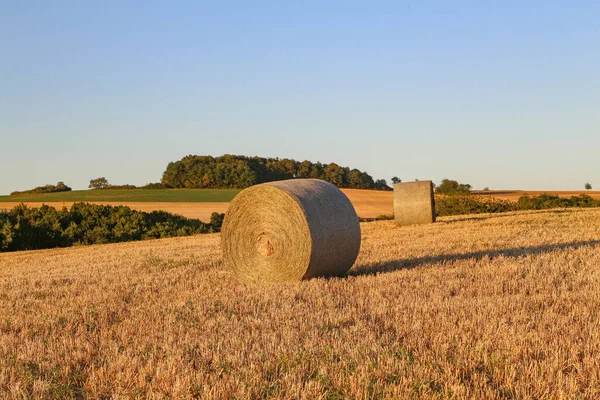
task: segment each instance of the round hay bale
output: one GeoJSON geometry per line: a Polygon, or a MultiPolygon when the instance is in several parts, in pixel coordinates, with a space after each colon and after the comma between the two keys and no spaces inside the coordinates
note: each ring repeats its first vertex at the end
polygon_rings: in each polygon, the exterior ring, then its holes
{"type": "Polygon", "coordinates": [[[223,223],[221,243],[225,263],[240,280],[253,283],[294,281],[321,276],[338,276],[346,274],[353,264],[359,252],[361,239],[359,221],[353,206],[345,194],[332,184],[316,179],[296,179],[256,185],[242,191],[232,201],[223,223]]]}

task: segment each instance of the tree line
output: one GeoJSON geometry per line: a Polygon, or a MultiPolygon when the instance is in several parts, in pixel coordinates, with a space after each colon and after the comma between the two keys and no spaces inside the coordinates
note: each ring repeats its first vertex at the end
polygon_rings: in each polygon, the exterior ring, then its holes
{"type": "Polygon", "coordinates": [[[544,194],[537,196],[522,196],[515,202],[508,200],[468,195],[464,195],[436,196],[435,205],[438,216],[445,216],[484,213],[495,213],[515,211],[552,209],[563,208],[595,208],[600,207],[600,201],[584,194],[567,198],[562,198],[555,195],[544,194]]]}
{"type": "Polygon", "coordinates": [[[226,155],[218,157],[189,155],[180,160],[169,163],[162,177],[162,186],[170,188],[244,188],[257,184],[274,181],[297,178],[311,178],[325,180],[341,188],[391,190],[384,179],[374,180],[368,173],[333,163],[324,164],[319,162],[301,161],[290,159],[251,157],[236,155],[226,155]]]}

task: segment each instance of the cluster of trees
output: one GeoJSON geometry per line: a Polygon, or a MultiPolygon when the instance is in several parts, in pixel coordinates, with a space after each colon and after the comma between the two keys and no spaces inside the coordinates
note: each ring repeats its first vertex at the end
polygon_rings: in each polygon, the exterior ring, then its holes
{"type": "Polygon", "coordinates": [[[558,196],[544,194],[537,196],[522,196],[516,203],[508,200],[466,195],[448,196],[442,196],[436,197],[436,211],[438,216],[444,216],[483,213],[492,213],[525,210],[537,210],[561,208],[573,208],[578,207],[583,208],[600,207],[600,201],[586,195],[573,196],[569,198],[561,198],[558,196]]]}
{"type": "Polygon", "coordinates": [[[470,184],[459,183],[455,180],[443,179],[441,183],[436,188],[436,194],[453,195],[467,195],[471,193],[472,187],[470,184]]]}
{"type": "Polygon", "coordinates": [[[34,189],[23,191],[15,191],[11,193],[11,195],[28,194],[37,194],[44,193],[63,192],[69,191],[73,190],[62,182],[59,182],[55,185],[47,184],[47,185],[34,188],[34,189]]]}
{"type": "Polygon", "coordinates": [[[290,159],[251,157],[235,155],[226,155],[218,157],[189,155],[178,161],[169,163],[163,175],[161,183],[164,187],[175,188],[244,188],[261,183],[296,178],[313,178],[325,180],[341,188],[375,189],[384,190],[391,190],[384,179],[375,180],[368,174],[359,170],[340,166],[334,163],[324,164],[319,162],[315,163],[306,160],[302,162],[290,159]]]}
{"type": "Polygon", "coordinates": [[[5,251],[30,250],[102,243],[110,243],[189,235],[219,231],[225,214],[213,213],[210,224],[161,211],[157,211],[149,213],[136,211],[124,206],[112,206],[83,203],[75,203],[69,210],[65,207],[59,210],[46,205],[34,209],[22,204],[8,211],[0,211],[0,252],[5,251]]]}
{"type": "Polygon", "coordinates": [[[128,184],[120,185],[113,185],[108,182],[107,178],[103,177],[99,177],[91,180],[88,187],[91,189],[163,189],[166,187],[160,183],[150,183],[140,187],[133,185],[128,184]]]}

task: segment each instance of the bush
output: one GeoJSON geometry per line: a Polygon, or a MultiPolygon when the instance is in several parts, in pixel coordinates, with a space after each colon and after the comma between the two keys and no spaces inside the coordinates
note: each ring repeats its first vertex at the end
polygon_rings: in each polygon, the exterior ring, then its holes
{"type": "Polygon", "coordinates": [[[442,216],[484,213],[493,213],[523,210],[537,210],[559,208],[572,208],[577,207],[581,208],[600,207],[600,200],[596,200],[587,195],[572,196],[571,198],[561,198],[557,196],[542,194],[543,195],[533,197],[527,196],[522,196],[516,203],[508,200],[504,200],[481,196],[461,196],[457,195],[449,196],[436,196],[436,209],[437,215],[442,216]]]}
{"type": "Polygon", "coordinates": [[[109,185],[95,190],[104,190],[123,189],[138,189],[138,187],[134,185],[126,184],[122,185],[109,185]]]}
{"type": "Polygon", "coordinates": [[[167,186],[166,186],[161,183],[149,183],[145,185],[138,188],[141,189],[167,189],[167,186]]]}
{"type": "Polygon", "coordinates": [[[436,187],[436,193],[440,194],[449,195],[466,195],[470,194],[472,188],[470,184],[463,184],[459,183],[455,180],[443,179],[440,185],[436,187]]]}
{"type": "Polygon", "coordinates": [[[220,230],[222,226],[224,219],[225,215],[226,214],[222,213],[213,212],[211,215],[210,221],[210,225],[215,229],[220,230]]]}
{"type": "Polygon", "coordinates": [[[28,194],[52,193],[57,192],[64,192],[73,190],[62,182],[58,182],[56,185],[52,185],[48,184],[44,186],[34,188],[34,189],[23,191],[15,191],[11,193],[11,195],[28,194]]]}
{"type": "Polygon", "coordinates": [[[536,197],[522,196],[517,203],[520,210],[536,210],[556,208],[564,208],[581,207],[585,208],[594,207],[600,207],[600,200],[596,200],[589,196],[584,194],[577,196],[573,196],[570,198],[559,198],[561,197],[545,194],[536,197]]]}
{"type": "Polygon", "coordinates": [[[517,204],[508,200],[504,200],[492,198],[482,198],[469,195],[445,195],[436,197],[435,201],[437,216],[444,216],[483,213],[493,213],[513,211],[518,209],[517,204]]]}
{"type": "Polygon", "coordinates": [[[189,235],[219,231],[222,223],[223,214],[214,213],[209,224],[193,219],[187,219],[181,216],[159,211],[148,213],[133,210],[125,206],[115,206],[75,203],[69,210],[65,207],[60,210],[44,205],[39,208],[31,208],[23,204],[19,205],[8,211],[0,211],[0,251],[29,250],[103,243],[111,243],[189,235]]]}

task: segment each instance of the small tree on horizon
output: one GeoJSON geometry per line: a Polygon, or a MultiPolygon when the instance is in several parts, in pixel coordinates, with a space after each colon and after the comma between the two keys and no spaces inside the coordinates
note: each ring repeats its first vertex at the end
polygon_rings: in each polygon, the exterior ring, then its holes
{"type": "Polygon", "coordinates": [[[585,189],[587,190],[591,190],[592,188],[592,186],[589,182],[585,184],[585,189]]]}
{"type": "Polygon", "coordinates": [[[441,183],[437,188],[437,193],[444,194],[450,194],[448,195],[457,194],[470,194],[472,187],[470,184],[466,184],[460,183],[454,180],[443,179],[441,183]]]}
{"type": "Polygon", "coordinates": [[[393,184],[397,184],[402,182],[403,181],[396,176],[395,176],[391,178],[391,180],[393,184]]]}
{"type": "Polygon", "coordinates": [[[110,186],[109,182],[108,181],[105,177],[101,177],[94,179],[90,180],[89,187],[91,189],[101,189],[110,186]]]}

